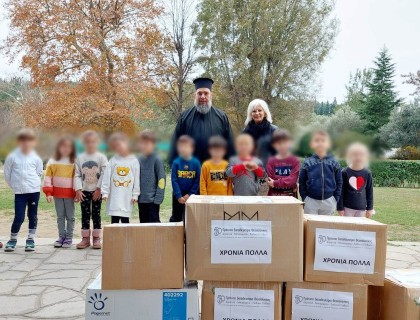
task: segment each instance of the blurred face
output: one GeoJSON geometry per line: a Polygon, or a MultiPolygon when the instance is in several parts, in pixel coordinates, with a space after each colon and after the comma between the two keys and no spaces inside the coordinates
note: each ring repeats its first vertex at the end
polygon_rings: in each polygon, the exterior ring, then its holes
{"type": "Polygon", "coordinates": [[[349,163],[351,163],[351,166],[354,167],[361,168],[365,167],[369,160],[369,156],[367,152],[367,151],[362,148],[355,148],[349,152],[348,157],[349,163]]]}
{"type": "Polygon", "coordinates": [[[177,143],[177,149],[179,156],[180,156],[185,159],[187,159],[191,157],[193,153],[193,145],[190,143],[187,142],[177,143]]]}
{"type": "Polygon", "coordinates": [[[70,157],[73,151],[73,142],[67,139],[65,140],[63,140],[58,148],[58,151],[62,158],[63,157],[70,157]]]}
{"type": "Polygon", "coordinates": [[[207,113],[210,109],[212,105],[212,93],[209,89],[205,88],[201,88],[196,91],[195,96],[195,106],[200,113],[207,113]]]}
{"type": "Polygon", "coordinates": [[[273,143],[273,147],[280,156],[285,156],[289,153],[291,146],[291,140],[283,140],[273,143]]]}
{"type": "Polygon", "coordinates": [[[153,153],[155,149],[155,144],[153,141],[146,139],[139,139],[138,142],[138,148],[140,152],[144,155],[149,155],[153,153]]]}
{"type": "Polygon", "coordinates": [[[83,142],[87,153],[91,153],[89,154],[96,152],[99,144],[99,138],[95,135],[89,135],[84,138],[83,142]]]}
{"type": "Polygon", "coordinates": [[[257,106],[252,110],[251,115],[253,120],[257,123],[259,123],[263,121],[263,120],[266,116],[266,114],[264,110],[261,106],[257,106]]]}
{"type": "Polygon", "coordinates": [[[118,139],[114,141],[113,141],[111,145],[111,148],[116,154],[125,156],[126,155],[130,152],[129,149],[128,141],[126,141],[122,139],[118,139]]]}
{"type": "Polygon", "coordinates": [[[254,143],[252,137],[251,137],[247,135],[240,135],[236,140],[236,150],[239,156],[242,157],[249,157],[252,155],[254,147],[254,143]]]}
{"type": "Polygon", "coordinates": [[[329,137],[325,135],[321,134],[316,134],[312,137],[311,141],[310,146],[318,156],[325,156],[330,148],[331,145],[329,137]]]}
{"type": "Polygon", "coordinates": [[[25,154],[26,154],[30,152],[35,148],[36,144],[36,140],[34,139],[20,139],[22,140],[18,140],[18,145],[21,151],[25,154]]]}
{"type": "Polygon", "coordinates": [[[221,161],[224,157],[226,155],[226,151],[225,148],[219,147],[214,147],[209,149],[209,153],[212,159],[216,161],[221,161]]]}

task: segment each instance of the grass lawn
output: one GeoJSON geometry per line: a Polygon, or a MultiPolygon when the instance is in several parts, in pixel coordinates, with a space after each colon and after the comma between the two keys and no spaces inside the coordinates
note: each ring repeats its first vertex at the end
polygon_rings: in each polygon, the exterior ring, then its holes
{"type": "MultiPolygon", "coordinates": [[[[392,188],[375,188],[374,192],[375,200],[375,209],[377,213],[374,217],[375,220],[385,223],[389,225],[389,240],[412,241],[420,241],[420,189],[392,188]]],[[[3,174],[0,172],[0,216],[0,220],[5,217],[11,219],[13,218],[14,199],[13,194],[4,181],[3,174]]],[[[161,221],[168,221],[171,214],[172,190],[169,180],[166,190],[164,202],[161,207],[161,221]]],[[[38,210],[50,213],[53,220],[55,216],[53,204],[48,204],[42,195],[38,210]]],[[[80,220],[80,206],[76,204],[76,215],[78,220],[80,220]]],[[[109,217],[103,212],[103,220],[105,224],[109,223],[109,217]]],[[[138,215],[136,210],[131,221],[138,222],[138,215]]],[[[42,227],[42,219],[38,222],[42,227]]]]}

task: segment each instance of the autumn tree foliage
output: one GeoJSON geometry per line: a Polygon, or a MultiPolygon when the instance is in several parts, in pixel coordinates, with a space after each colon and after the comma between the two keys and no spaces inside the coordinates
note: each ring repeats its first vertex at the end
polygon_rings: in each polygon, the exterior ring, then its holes
{"type": "Polygon", "coordinates": [[[11,22],[9,35],[2,45],[2,49],[12,60],[21,55],[21,67],[30,72],[32,85],[43,90],[44,97],[22,106],[21,110],[27,124],[48,129],[95,127],[108,131],[119,129],[127,131],[132,130],[134,126],[132,119],[137,116],[148,99],[153,98],[156,84],[165,72],[165,59],[167,43],[158,26],[156,19],[162,12],[162,8],[156,5],[153,0],[48,0],[39,1],[19,0],[8,0],[5,5],[11,22]]]}

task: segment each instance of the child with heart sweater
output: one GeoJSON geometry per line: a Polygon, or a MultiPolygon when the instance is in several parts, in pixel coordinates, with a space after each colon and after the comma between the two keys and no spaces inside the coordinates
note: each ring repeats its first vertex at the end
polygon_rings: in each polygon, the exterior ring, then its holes
{"type": "Polygon", "coordinates": [[[342,170],[343,184],[342,193],[337,206],[338,213],[342,216],[371,217],[374,213],[373,206],[373,180],[371,172],[366,168],[369,160],[369,152],[366,146],[360,143],[355,143],[350,145],[347,151],[347,162],[348,166],[342,170]]]}

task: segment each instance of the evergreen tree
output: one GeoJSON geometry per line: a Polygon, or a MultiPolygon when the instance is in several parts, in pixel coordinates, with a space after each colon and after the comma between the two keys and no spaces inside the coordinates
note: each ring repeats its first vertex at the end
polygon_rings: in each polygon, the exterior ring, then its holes
{"type": "Polygon", "coordinates": [[[364,108],[360,111],[362,118],[366,120],[366,131],[372,133],[377,133],[381,127],[388,123],[392,110],[401,103],[401,99],[398,98],[393,80],[395,73],[395,66],[386,48],[385,48],[380,51],[379,55],[374,62],[375,66],[373,69],[373,79],[367,84],[368,92],[366,96],[366,102],[364,108]]]}

